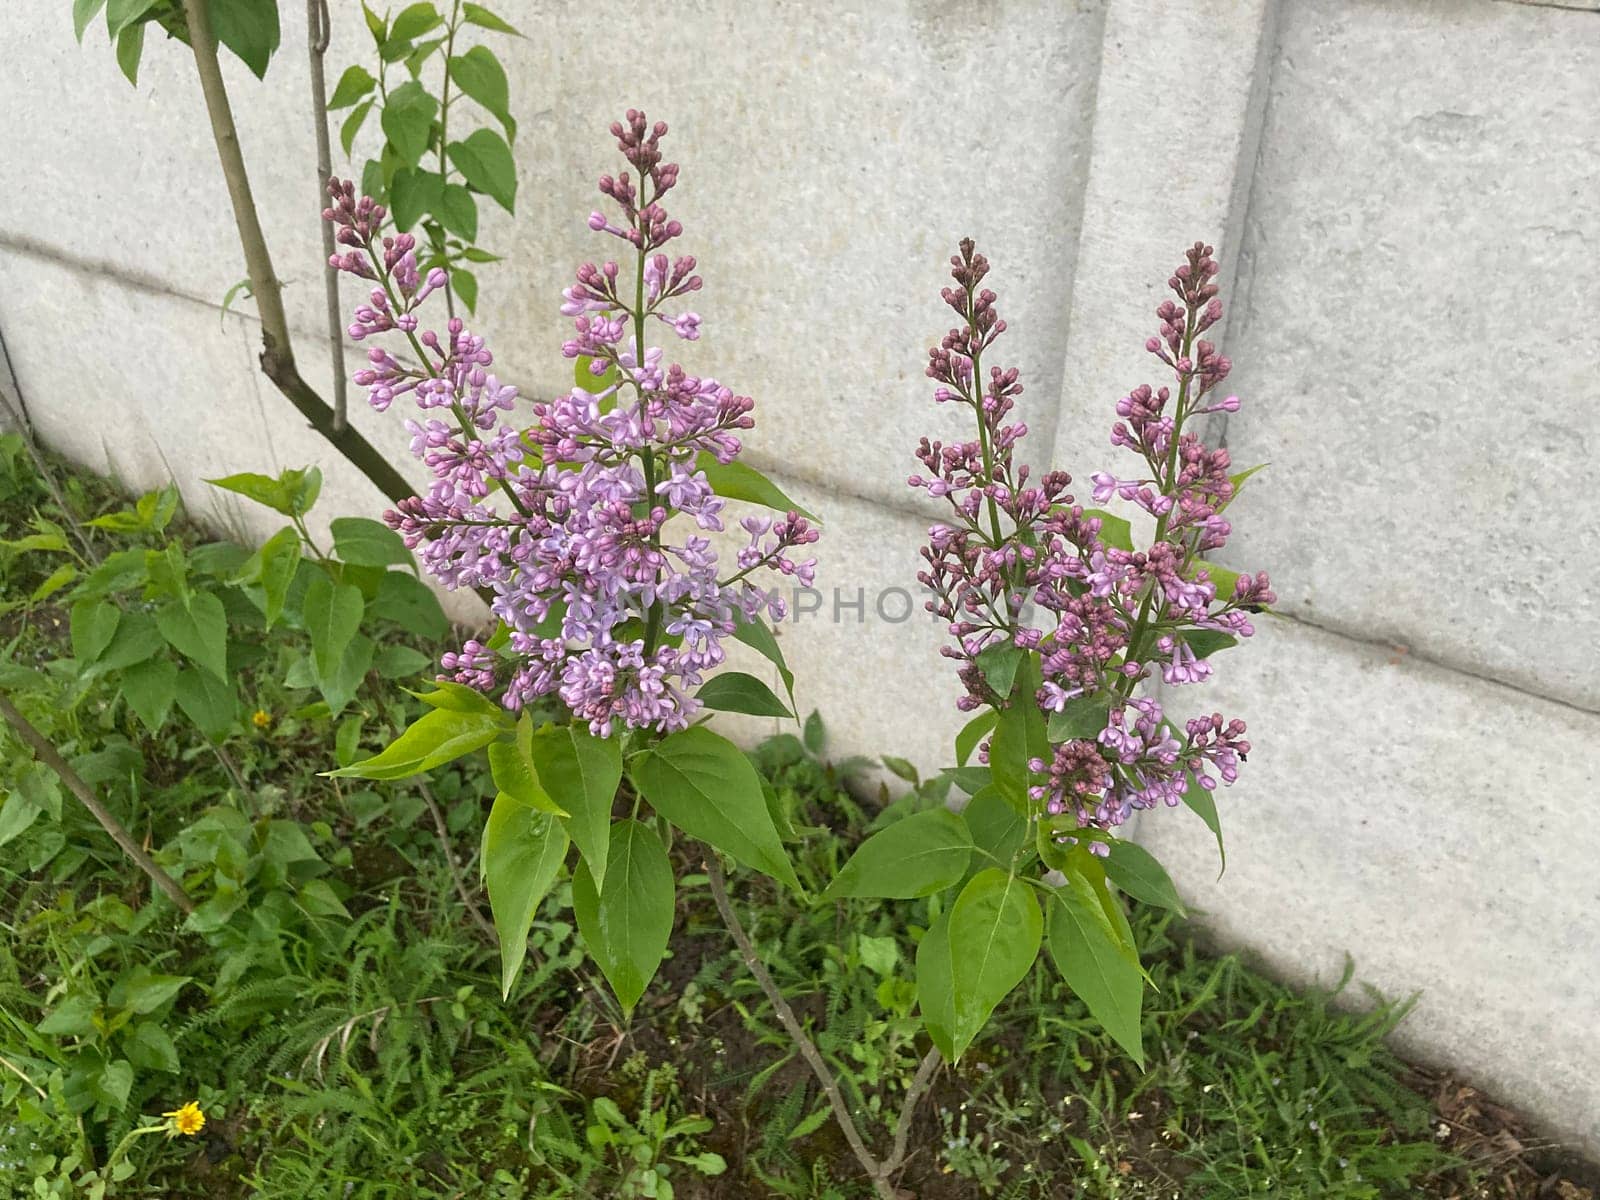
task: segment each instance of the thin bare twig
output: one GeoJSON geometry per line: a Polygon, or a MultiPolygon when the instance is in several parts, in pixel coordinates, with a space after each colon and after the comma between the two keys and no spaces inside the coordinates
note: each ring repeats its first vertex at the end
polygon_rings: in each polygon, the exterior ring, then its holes
{"type": "Polygon", "coordinates": [[[731,906],[721,866],[714,853],[707,856],[705,865],[713,898],[723,920],[738,947],[745,964],[772,1005],[780,1022],[819,1082],[849,1146],[873,1182],[875,1189],[882,1200],[895,1200],[897,1191],[888,1183],[884,1169],[865,1144],[830,1069],[759,958],[751,941],[731,906]]]}
{"type": "Polygon", "coordinates": [[[391,499],[397,501],[410,498],[415,491],[388,460],[352,426],[335,427],[335,413],[299,374],[294,358],[280,282],[276,276],[253,196],[230,103],[218,60],[217,43],[205,0],[184,0],[184,11],[194,58],[254,297],[262,326],[261,369],[314,428],[391,499]]]}
{"type": "Polygon", "coordinates": [[[931,1047],[921,1062],[905,1096],[895,1130],[891,1154],[881,1167],[885,1177],[899,1170],[907,1158],[907,1147],[916,1108],[929,1087],[938,1068],[943,1060],[937,1047],[931,1047]]]}
{"type": "Polygon", "coordinates": [[[447,866],[459,896],[470,917],[492,942],[498,943],[498,935],[492,923],[483,915],[456,864],[450,834],[443,813],[426,783],[419,780],[418,786],[432,818],[447,866]]]}
{"type": "Polygon", "coordinates": [[[347,425],[347,386],[342,354],[343,334],[337,270],[330,262],[336,250],[332,224],[320,218],[328,200],[327,186],[332,174],[324,59],[332,35],[326,0],[307,0],[308,37],[312,102],[314,114],[318,161],[317,167],[318,189],[316,210],[322,238],[328,334],[330,345],[334,397],[332,429],[342,433],[347,425]]]}
{"type": "Polygon", "coordinates": [[[41,1099],[48,1100],[48,1093],[37,1084],[20,1068],[4,1056],[0,1056],[0,1064],[7,1068],[30,1086],[41,1099]]]}
{"type": "Polygon", "coordinates": [[[91,788],[62,757],[53,744],[40,733],[5,696],[0,695],[0,714],[17,732],[39,758],[55,772],[66,786],[85,806],[128,857],[187,915],[195,912],[195,904],[180,884],[164,871],[139,845],[120,822],[101,803],[91,788]]]}

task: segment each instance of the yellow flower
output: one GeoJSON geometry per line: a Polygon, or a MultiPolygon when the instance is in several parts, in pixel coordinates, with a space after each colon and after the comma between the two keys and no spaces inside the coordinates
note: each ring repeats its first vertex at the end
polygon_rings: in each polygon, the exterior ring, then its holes
{"type": "Polygon", "coordinates": [[[206,1125],[206,1118],[196,1101],[189,1101],[176,1110],[162,1113],[168,1120],[169,1133],[191,1136],[197,1135],[206,1125]]]}
{"type": "Polygon", "coordinates": [[[265,709],[257,709],[252,716],[252,723],[259,729],[266,729],[271,723],[271,715],[265,709]]]}

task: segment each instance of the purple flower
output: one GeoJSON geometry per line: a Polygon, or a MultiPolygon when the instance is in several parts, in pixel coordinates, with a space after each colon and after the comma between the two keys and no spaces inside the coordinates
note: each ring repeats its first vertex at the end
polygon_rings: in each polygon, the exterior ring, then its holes
{"type": "Polygon", "coordinates": [[[748,578],[765,569],[811,584],[815,560],[796,561],[792,551],[816,541],[819,532],[797,513],[744,525],[753,538],[732,574],[723,575],[708,539],[688,529],[721,531],[724,500],[713,492],[703,463],[732,463],[741,451],[740,432],[753,427],[752,401],[711,378],[694,376],[642,339],[650,317],[687,341],[697,340],[701,321],[694,312],[664,310],[702,287],[694,258],[659,252],[683,231],[661,203],[677,181],[678,167],[660,160],[666,125],[633,110],[611,130],[633,172],[601,177],[599,188],[622,210],[618,220],[593,213],[588,226],[631,245],[633,262],[583,263],[559,308],[574,324],[562,353],[588,363],[595,385],[531,405],[532,427],[511,424],[518,393],[490,372],[494,357],[482,339],[451,318],[441,334],[420,328],[416,310],[448,277],[439,267],[420,278],[412,236],[382,234],[385,210],[346,182],[332,182],[326,218],[338,225],[336,267],[376,283],[349,328],[352,339],[401,334],[410,361],[377,347],[356,379],[380,412],[407,393],[427,416],[407,422],[412,451],[434,476],[426,494],[403,501],[385,518],[444,586],[488,589],[505,638],[497,651],[473,641],[441,660],[449,678],[499,695],[510,710],[553,695],[600,737],[622,726],[669,731],[685,728],[701,708],[692,691],[725,659],[724,643],[742,620],[782,616],[783,604],[748,578]]]}
{"type": "Polygon", "coordinates": [[[1107,714],[1098,735],[1056,744],[1049,759],[1033,759],[1035,816],[1052,821],[1052,836],[1072,841],[1054,822],[1068,816],[1079,826],[1111,830],[1135,810],[1177,804],[1190,787],[1232,782],[1248,748],[1243,723],[1214,716],[1174,727],[1155,700],[1135,693],[1156,672],[1167,685],[1202,684],[1214,671],[1183,635],[1194,628],[1251,636],[1250,612],[1276,601],[1265,575],[1241,575],[1231,596],[1220,596],[1202,554],[1223,547],[1233,528],[1222,513],[1236,494],[1227,450],[1205,446],[1191,426],[1194,417],[1239,409],[1238,397],[1212,398],[1232,364],[1201,336],[1222,317],[1212,250],[1196,243],[1167,283],[1177,298],[1158,307],[1159,332],[1145,346],[1173,372],[1175,387],[1141,385],[1116,402],[1111,444],[1134,452],[1139,464],[1126,476],[1100,470],[1091,476],[1094,503],[1121,498],[1157,518],[1153,540],[1142,550],[1107,538],[1105,517],[1074,504],[1067,473],[1053,470],[1034,478],[1014,457],[1027,426],[1011,417],[1022,388],[1016,370],[983,363],[1005,328],[993,292],[981,286],[990,266],[968,240],[951,260],[954,284],[941,294],[960,320],[928,354],[935,402],[964,404],[973,411],[977,440],[950,444],[922,440],[916,452],[923,469],[907,483],[950,505],[947,520],[930,528],[920,580],[933,592],[928,608],[947,622],[954,644],[945,648],[968,692],[958,703],[963,710],[1032,702],[1051,715],[1084,704],[1107,714]],[[1006,645],[1038,650],[1041,684],[1032,698],[996,693],[978,659],[988,650],[1006,645]]]}

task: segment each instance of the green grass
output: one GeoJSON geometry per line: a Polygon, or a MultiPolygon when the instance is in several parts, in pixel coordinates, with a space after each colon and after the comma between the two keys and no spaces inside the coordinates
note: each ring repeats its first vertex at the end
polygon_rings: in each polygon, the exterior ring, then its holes
{"type": "MultiPolygon", "coordinates": [[[[138,836],[187,855],[223,820],[298,832],[315,858],[292,861],[328,882],[344,909],[306,912],[273,869],[254,876],[248,919],[201,935],[151,905],[146,885],[72,801],[0,850],[0,1198],[93,1195],[75,1182],[141,1121],[197,1097],[211,1120],[199,1139],[137,1139],[111,1196],[369,1200],[621,1196],[789,1197],[867,1197],[838,1129],[718,922],[691,846],[675,847],[682,886],[671,958],[628,1023],[577,948],[564,885],[547,902],[530,936],[528,966],[507,1002],[500,999],[498,952],[464,907],[423,799],[408,786],[346,787],[319,776],[343,746],[380,744],[383,714],[333,722],[304,707],[282,683],[282,633],[265,634],[237,682],[248,708],[268,714],[264,729],[243,723],[215,749],[180,719],[153,736],[90,679],[40,719],[138,836]],[[125,1101],[75,1111],[61,1081],[96,1040],[39,1028],[73,988],[109,990],[139,968],[190,980],[151,1015],[171,1039],[172,1062],[138,1068],[125,1101]]],[[[1426,1079],[1391,1054],[1383,1041],[1405,1012],[1362,995],[1293,992],[1229,956],[1208,956],[1166,915],[1133,910],[1155,990],[1145,1005],[1145,1072],[1115,1048],[1051,971],[1034,971],[957,1069],[942,1072],[919,1114],[904,1186],[917,1197],[1169,1198],[1586,1197],[1575,1176],[1557,1179],[1537,1155],[1492,1153],[1505,1119],[1453,1111],[1446,1138],[1426,1079]]],[[[870,1136],[883,1140],[920,1052],[910,965],[924,912],[918,904],[794,904],[754,877],[738,876],[733,895],[764,959],[834,1065],[870,1136]]],[[[796,823],[817,829],[794,851],[807,891],[816,896],[880,809],[846,787],[851,764],[828,765],[819,722],[806,737],[774,738],[759,757],[796,823]]],[[[64,613],[30,597],[49,571],[37,554],[0,550],[0,687],[69,676],[64,613]]],[[[481,763],[432,778],[454,856],[470,886],[490,788],[481,763]]],[[[63,515],[15,447],[0,469],[0,539],[15,539],[63,515]]],[[[79,519],[121,502],[103,480],[64,473],[64,501],[79,519]]],[[[0,733],[0,790],[35,787],[27,754],[0,733]]]]}

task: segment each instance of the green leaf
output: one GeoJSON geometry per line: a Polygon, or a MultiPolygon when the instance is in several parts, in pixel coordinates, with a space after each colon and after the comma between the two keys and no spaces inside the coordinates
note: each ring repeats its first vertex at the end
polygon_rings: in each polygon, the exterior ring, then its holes
{"type": "Polygon", "coordinates": [[[137,86],[138,73],[144,42],[145,24],[141,23],[124,28],[117,36],[115,47],[115,58],[120,69],[131,84],[137,86]]]}
{"type": "Polygon", "coordinates": [[[172,647],[220,680],[228,680],[227,661],[227,625],[225,612],[221,602],[214,594],[202,592],[193,595],[188,606],[178,602],[172,602],[156,612],[156,623],[162,635],[172,647]]]}
{"type": "Polygon", "coordinates": [[[1126,519],[1104,510],[1096,509],[1084,509],[1084,517],[1100,519],[1101,523],[1099,535],[1101,541],[1113,547],[1129,552],[1133,551],[1132,530],[1130,522],[1126,519]]]}
{"type": "Polygon", "coordinates": [[[329,523],[334,541],[334,554],[345,562],[357,566],[385,567],[392,565],[410,565],[412,558],[400,535],[380,522],[364,518],[340,517],[329,523]]]}
{"type": "Polygon", "coordinates": [[[509,113],[509,89],[505,70],[491,50],[478,44],[464,54],[450,58],[449,65],[451,75],[464,94],[474,100],[503,124],[508,140],[515,137],[516,123],[509,113]]]}
{"type": "Polygon", "coordinates": [[[509,212],[513,212],[517,181],[514,161],[509,146],[501,135],[489,129],[479,129],[463,140],[451,143],[447,148],[448,159],[461,173],[468,185],[491,197],[509,212]]]}
{"type": "Polygon", "coordinates": [[[894,775],[915,787],[920,783],[920,777],[915,765],[905,758],[891,755],[883,755],[881,759],[882,765],[894,775]]]}
{"type": "Polygon", "coordinates": [[[436,51],[448,41],[448,36],[437,37],[416,43],[415,47],[404,58],[406,69],[413,78],[419,78],[424,64],[436,51]]]}
{"type": "Polygon", "coordinates": [[[456,183],[445,183],[438,202],[432,210],[446,230],[470,242],[476,238],[478,229],[478,213],[476,199],[466,187],[456,183]]]}
{"type": "MultiPolygon", "coordinates": [[[[597,395],[616,385],[618,373],[615,363],[597,359],[587,355],[579,355],[574,361],[574,386],[579,389],[597,395]],[[592,368],[598,361],[604,366],[603,371],[597,375],[592,368]]],[[[62,549],[66,549],[63,542],[62,549]]]]}
{"type": "Polygon", "coordinates": [[[152,973],[147,966],[139,965],[131,968],[121,976],[111,990],[107,998],[107,1007],[127,1010],[143,1016],[152,1013],[174,998],[183,987],[191,981],[190,977],[152,973]]]}
{"type": "Polygon", "coordinates": [[[370,7],[365,0],[362,0],[362,11],[366,25],[375,42],[381,44],[387,37],[387,21],[370,7]]]}
{"type": "Polygon", "coordinates": [[[120,690],[129,706],[152,732],[158,731],[164,723],[176,696],[177,666],[165,657],[137,663],[123,670],[120,679],[120,690]]]}
{"type": "Polygon", "coordinates": [[[1136,957],[1132,961],[1108,930],[1105,915],[1088,880],[1070,873],[1067,885],[1053,890],[1049,902],[1048,938],[1051,955],[1062,978],[1085,1003],[1090,1013],[1142,1067],[1143,1057],[1140,1013],[1144,983],[1136,957]]]}
{"type": "Polygon", "coordinates": [[[423,773],[488,745],[504,732],[506,719],[498,714],[433,709],[423,715],[377,755],[349,766],[325,773],[331,776],[391,780],[423,773]]]}
{"type": "Polygon", "coordinates": [[[711,451],[700,451],[694,467],[704,473],[714,492],[724,498],[749,502],[785,513],[793,511],[820,525],[816,516],[798,505],[761,472],[739,461],[727,464],[720,463],[711,451]]]}
{"type": "Polygon", "coordinates": [[[598,739],[579,726],[546,727],[532,736],[527,746],[539,782],[552,801],[571,815],[565,821],[567,832],[578,848],[592,877],[602,886],[608,874],[608,851],[611,832],[611,813],[622,775],[621,745],[614,739],[598,739]]]}
{"type": "Polygon", "coordinates": [[[262,594],[263,612],[267,628],[271,628],[282,614],[287,595],[302,558],[302,547],[299,535],[291,526],[280,530],[258,549],[244,569],[244,577],[259,584],[262,594]]]}
{"type": "Polygon", "coordinates": [[[491,743],[487,749],[492,778],[498,791],[525,805],[553,816],[567,817],[571,815],[553,800],[541,782],[533,762],[531,718],[524,713],[512,738],[491,743]]]}
{"type": "Polygon", "coordinates": [[[427,669],[433,661],[430,657],[408,646],[387,643],[379,649],[374,658],[374,665],[381,677],[388,679],[411,678],[427,669]]]}
{"type": "Polygon", "coordinates": [[[965,766],[976,749],[993,728],[998,718],[998,713],[992,709],[986,709],[966,724],[956,737],[955,746],[958,765],[965,766]]]}
{"type": "Polygon", "coordinates": [[[1001,697],[1010,697],[1013,691],[1017,672],[1026,653],[1023,649],[1008,642],[1001,642],[987,648],[978,654],[975,660],[989,686],[1001,697]]]}
{"type": "Polygon", "coordinates": [[[411,41],[442,24],[443,19],[432,3],[423,1],[406,6],[394,19],[388,33],[387,41],[411,41]]]}
{"type": "Polygon", "coordinates": [[[397,171],[390,187],[390,202],[391,214],[397,227],[403,231],[411,230],[422,217],[433,212],[442,203],[443,181],[437,172],[406,167],[397,171]]]}
{"type": "Polygon", "coordinates": [[[709,708],[755,716],[792,717],[792,713],[763,681],[746,673],[731,671],[719,674],[702,686],[695,697],[709,708]]]}
{"type": "Polygon", "coordinates": [[[613,834],[610,861],[603,884],[598,889],[584,861],[573,872],[573,905],[578,927],[589,951],[612,986],[625,1015],[630,1014],[659,967],[670,936],[674,907],[674,884],[671,864],[656,832],[636,820],[618,821],[613,834]]]}
{"type": "Polygon", "coordinates": [[[1138,844],[1115,837],[1107,843],[1108,855],[1102,862],[1106,877],[1123,892],[1146,903],[1173,910],[1182,915],[1185,911],[1181,899],[1170,877],[1155,857],[1138,844]]]}
{"type": "Polygon", "coordinates": [[[1111,692],[1101,692],[1094,695],[1080,697],[1067,701],[1062,710],[1048,714],[1047,736],[1052,745],[1074,740],[1094,740],[1106,727],[1113,698],[1111,692]]]}
{"type": "Polygon", "coordinates": [[[89,23],[100,10],[105,6],[106,0],[74,0],[73,7],[73,17],[75,37],[80,44],[89,23]]]}
{"type": "Polygon", "coordinates": [[[264,78],[271,56],[278,48],[280,35],[277,0],[208,0],[212,27],[216,40],[234,52],[258,78],[264,78]]]}
{"type": "Polygon", "coordinates": [[[917,998],[924,1024],[933,1042],[947,1061],[953,1062],[957,1059],[952,950],[949,933],[949,913],[943,913],[931,923],[918,945],[916,956],[916,980],[917,998]]]}
{"type": "Polygon", "coordinates": [[[313,501],[321,482],[320,470],[313,477],[303,470],[287,470],[276,477],[254,472],[245,472],[205,481],[213,486],[238,494],[290,517],[301,515],[310,505],[305,499],[305,492],[310,489],[313,501]]]}
{"type": "Polygon", "coordinates": [[[1008,707],[1000,711],[990,745],[989,763],[994,782],[1013,805],[1026,810],[1028,788],[1031,776],[1030,761],[1036,758],[1049,762],[1052,753],[1044,714],[1036,702],[1036,694],[1040,685],[1039,664],[1035,654],[1025,653],[1017,672],[1008,707]]]}
{"type": "Polygon", "coordinates": [[[819,711],[814,709],[806,718],[802,730],[803,744],[812,755],[820,758],[824,754],[826,746],[826,730],[819,711]]]}
{"type": "Polygon", "coordinates": [[[1185,805],[1201,817],[1216,839],[1220,861],[1219,878],[1225,870],[1226,858],[1218,811],[1212,791],[1202,787],[1191,771],[1189,775],[1189,785],[1182,798],[1185,805]]]}
{"type": "Polygon", "coordinates": [[[377,80],[361,65],[352,65],[343,72],[327,104],[328,110],[336,110],[351,106],[374,89],[377,80]]]}
{"type": "Polygon", "coordinates": [[[106,18],[108,37],[113,40],[126,28],[141,19],[154,5],[157,0],[111,0],[106,9],[106,18]]]}
{"type": "Polygon", "coordinates": [[[775,665],[785,686],[791,708],[794,704],[794,674],[787,666],[776,636],[760,617],[747,621],[742,613],[736,611],[734,637],[739,641],[755,650],[775,665]]]}
{"type": "Polygon", "coordinates": [[[241,297],[248,299],[253,297],[253,289],[248,277],[236,281],[223,295],[219,316],[219,325],[226,327],[226,317],[230,311],[235,301],[241,297]]]}
{"type": "Polygon", "coordinates": [[[457,265],[451,270],[450,277],[451,285],[469,311],[475,311],[478,289],[477,278],[473,273],[457,265]]]}
{"type": "Polygon", "coordinates": [[[341,124],[339,137],[342,148],[347,157],[351,155],[354,141],[376,103],[375,99],[368,99],[358,104],[341,124]]]}
{"type": "Polygon", "coordinates": [[[419,83],[414,81],[401,85],[387,95],[381,116],[381,124],[386,138],[404,164],[417,168],[431,141],[434,119],[437,112],[437,100],[419,83]]]}
{"type": "Polygon", "coordinates": [[[973,847],[967,825],[959,815],[938,807],[905,817],[866,839],[844,865],[824,893],[824,900],[845,897],[919,898],[933,894],[960,881],[968,869],[973,847]]]}
{"type": "Polygon", "coordinates": [[[1217,652],[1237,645],[1237,639],[1220,631],[1205,629],[1189,629],[1180,634],[1182,640],[1194,653],[1199,658],[1204,659],[1217,652]]]}
{"type": "Polygon", "coordinates": [[[8,791],[4,802],[0,806],[0,848],[27,831],[44,811],[44,805],[41,799],[20,789],[8,791]]]}
{"type": "Polygon", "coordinates": [[[759,777],[748,758],[735,745],[702,726],[669,735],[640,757],[631,774],[645,797],[660,814],[686,833],[799,891],[800,886],[765,803],[759,777]]]}
{"type": "Polygon", "coordinates": [[[346,642],[337,664],[331,672],[318,674],[317,684],[332,715],[336,715],[353,700],[373,660],[375,642],[358,632],[346,642]]]}
{"type": "Polygon", "coordinates": [[[236,712],[237,700],[231,682],[225,682],[207,671],[184,669],[178,673],[174,683],[176,700],[180,708],[207,737],[214,739],[225,737],[232,729],[236,712]]]}
{"type": "Polygon", "coordinates": [[[980,765],[953,768],[946,768],[940,772],[940,778],[945,779],[964,792],[975,796],[979,791],[993,786],[993,778],[989,767],[980,765]]]}
{"type": "Polygon", "coordinates": [[[166,643],[153,618],[146,612],[134,610],[123,614],[110,644],[100,657],[98,665],[102,671],[120,670],[148,659],[164,648],[166,643]]]}
{"type": "Polygon", "coordinates": [[[465,3],[462,10],[465,21],[483,28],[516,36],[521,36],[518,30],[483,6],[471,3],[465,3]]]}
{"type": "Polygon", "coordinates": [[[1011,864],[1027,838],[1028,818],[1006,800],[998,787],[991,785],[975,793],[961,815],[967,824],[973,847],[1002,864],[1011,864]]]}
{"type": "Polygon", "coordinates": [[[1233,500],[1237,498],[1245,483],[1256,473],[1270,465],[1270,463],[1260,463],[1230,476],[1230,481],[1234,489],[1233,500]]]}
{"type": "Polygon", "coordinates": [[[377,594],[366,608],[371,617],[392,622],[417,637],[435,641],[445,636],[449,630],[449,622],[436,596],[428,586],[416,577],[404,572],[387,572],[380,581],[377,594]]]}
{"type": "Polygon", "coordinates": [[[37,1024],[37,1032],[56,1037],[90,1037],[96,1033],[94,1016],[97,1004],[91,996],[79,994],[67,997],[37,1024]]]}
{"type": "Polygon", "coordinates": [[[77,575],[77,569],[70,563],[62,563],[30,594],[29,603],[37,603],[47,598],[69,584],[77,575]]]}
{"type": "MultiPolygon", "coordinates": [[[[465,685],[446,680],[434,680],[431,684],[433,690],[427,692],[409,691],[411,695],[432,708],[468,713],[485,714],[499,718],[503,712],[500,706],[482,693],[465,685]]],[[[509,718],[505,723],[509,725],[509,718]]]]}
{"type": "Polygon", "coordinates": [[[503,792],[495,798],[484,832],[482,851],[483,872],[501,952],[503,999],[508,996],[525,959],[527,934],[540,905],[556,878],[570,844],[562,824],[547,814],[538,812],[503,792]]]}
{"type": "Polygon", "coordinates": [[[358,631],[364,610],[364,601],[359,588],[349,584],[335,584],[325,573],[318,571],[306,589],[302,605],[302,620],[312,644],[313,662],[320,677],[327,678],[334,675],[350,641],[358,631]]]}
{"type": "Polygon", "coordinates": [[[70,633],[74,657],[86,665],[93,663],[110,646],[122,614],[117,607],[102,600],[86,599],[77,602],[72,608],[70,618],[70,633]]]}
{"type": "Polygon", "coordinates": [[[152,1021],[141,1021],[128,1028],[122,1035],[122,1046],[132,1065],[142,1070],[156,1070],[171,1073],[180,1071],[180,1061],[174,1044],[160,1025],[152,1021]]]}
{"type": "Polygon", "coordinates": [[[133,1066],[126,1059],[119,1059],[105,1064],[90,1083],[90,1088],[98,1103],[116,1112],[126,1107],[134,1079],[133,1066]]]}
{"type": "Polygon", "coordinates": [[[1031,887],[1020,877],[989,867],[975,875],[960,894],[950,912],[949,929],[955,1020],[953,1040],[957,1058],[980,1032],[996,1005],[1022,980],[1037,958],[1043,933],[1043,920],[1031,887]]]}

